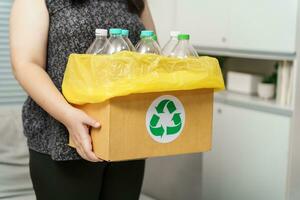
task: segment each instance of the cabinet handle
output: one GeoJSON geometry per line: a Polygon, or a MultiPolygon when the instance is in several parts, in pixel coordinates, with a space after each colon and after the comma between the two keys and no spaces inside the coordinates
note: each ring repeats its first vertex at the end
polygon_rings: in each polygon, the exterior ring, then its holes
{"type": "Polygon", "coordinates": [[[218,114],[222,114],[222,109],[218,108],[217,111],[218,114]]]}
{"type": "Polygon", "coordinates": [[[226,37],[222,37],[222,42],[224,43],[228,42],[227,41],[226,37]]]}

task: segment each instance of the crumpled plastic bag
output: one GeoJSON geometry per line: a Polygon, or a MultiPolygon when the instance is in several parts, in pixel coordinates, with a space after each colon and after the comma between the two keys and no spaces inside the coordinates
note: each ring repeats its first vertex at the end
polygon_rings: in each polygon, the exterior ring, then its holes
{"type": "Polygon", "coordinates": [[[69,58],[64,77],[62,87],[63,94],[68,101],[74,104],[99,103],[114,97],[127,95],[135,93],[144,93],[183,90],[188,90],[204,88],[209,88],[217,90],[225,89],[224,82],[220,68],[217,59],[211,57],[189,58],[183,59],[173,58],[152,54],[141,54],[133,52],[122,52],[112,55],[99,55],[71,54],[69,58]]]}

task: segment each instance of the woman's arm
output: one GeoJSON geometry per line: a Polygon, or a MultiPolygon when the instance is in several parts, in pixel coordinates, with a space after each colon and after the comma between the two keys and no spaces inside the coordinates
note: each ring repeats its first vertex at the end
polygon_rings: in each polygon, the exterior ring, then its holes
{"type": "Polygon", "coordinates": [[[57,89],[48,75],[45,71],[47,48],[49,21],[49,15],[44,0],[15,0],[14,5],[12,9],[10,23],[10,39],[11,57],[14,75],[21,85],[34,100],[45,110],[52,116],[66,126],[74,141],[77,147],[77,151],[84,159],[92,161],[99,161],[92,150],[91,140],[88,131],[88,125],[97,128],[101,125],[83,112],[71,106],[57,89]]]}
{"type": "Polygon", "coordinates": [[[145,6],[144,10],[141,15],[141,17],[140,17],[146,29],[150,30],[154,30],[152,31],[156,32],[155,27],[153,20],[148,4],[147,0],[145,0],[145,6]]]}

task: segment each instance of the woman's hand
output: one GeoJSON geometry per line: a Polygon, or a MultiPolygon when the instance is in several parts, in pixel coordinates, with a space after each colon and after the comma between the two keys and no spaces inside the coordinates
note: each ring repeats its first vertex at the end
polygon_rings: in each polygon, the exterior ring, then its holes
{"type": "Polygon", "coordinates": [[[69,132],[76,147],[76,149],[79,155],[84,159],[93,162],[98,162],[102,161],[101,159],[97,158],[92,148],[92,143],[91,138],[89,132],[89,127],[98,128],[100,128],[100,123],[86,114],[86,113],[76,108],[72,107],[71,108],[68,112],[66,117],[66,121],[64,124],[67,128],[69,132]]]}

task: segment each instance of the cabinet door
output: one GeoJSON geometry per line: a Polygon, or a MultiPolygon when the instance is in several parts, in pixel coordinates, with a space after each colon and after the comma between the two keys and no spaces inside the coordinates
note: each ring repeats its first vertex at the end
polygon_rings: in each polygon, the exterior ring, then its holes
{"type": "Polygon", "coordinates": [[[285,200],[287,173],[289,129],[290,119],[287,117],[231,106],[222,104],[216,104],[214,111],[213,142],[212,151],[208,153],[204,153],[203,158],[202,199],[205,200],[265,200],[285,200]]]}
{"type": "Polygon", "coordinates": [[[177,9],[176,22],[178,30],[187,33],[191,34],[191,42],[195,45],[202,47],[209,47],[222,48],[226,47],[227,39],[227,35],[229,23],[229,16],[228,11],[229,5],[231,0],[226,1],[222,0],[177,0],[177,9]]]}
{"type": "Polygon", "coordinates": [[[169,40],[170,36],[170,31],[174,30],[175,29],[176,5],[176,1],[174,0],[148,0],[149,7],[153,18],[157,33],[160,45],[162,46],[169,40]]]}
{"type": "Polygon", "coordinates": [[[229,44],[230,48],[240,50],[261,51],[283,53],[294,53],[295,51],[296,28],[297,10],[297,0],[231,0],[230,19],[230,34],[229,44]]]}

